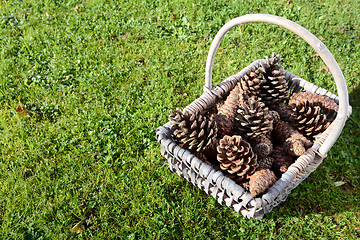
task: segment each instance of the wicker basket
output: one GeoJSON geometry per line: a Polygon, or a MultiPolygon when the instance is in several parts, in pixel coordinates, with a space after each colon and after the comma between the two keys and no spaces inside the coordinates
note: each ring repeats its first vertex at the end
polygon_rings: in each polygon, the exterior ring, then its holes
{"type": "Polygon", "coordinates": [[[326,90],[288,72],[284,75],[290,86],[296,91],[314,92],[328,96],[336,101],[339,105],[337,117],[330,126],[303,155],[299,157],[267,192],[260,197],[255,197],[222,173],[198,158],[188,150],[177,145],[173,140],[171,121],[157,129],[157,138],[161,148],[161,153],[168,161],[170,169],[207,193],[217,199],[219,203],[228,207],[248,218],[261,218],[281,202],[285,200],[290,192],[321,164],[326,155],[340,134],[347,119],[350,115],[352,110],[348,102],[348,94],[344,77],[336,61],[323,43],[307,30],[294,22],[280,17],[264,14],[249,14],[232,20],[223,26],[215,37],[210,48],[207,61],[204,93],[183,110],[186,111],[203,112],[234,88],[238,80],[246,74],[260,66],[262,59],[255,61],[237,74],[230,77],[212,89],[211,75],[214,56],[219,45],[226,32],[235,26],[251,22],[263,22],[275,24],[294,32],[311,45],[327,65],[335,80],[338,90],[339,98],[326,90]]]}

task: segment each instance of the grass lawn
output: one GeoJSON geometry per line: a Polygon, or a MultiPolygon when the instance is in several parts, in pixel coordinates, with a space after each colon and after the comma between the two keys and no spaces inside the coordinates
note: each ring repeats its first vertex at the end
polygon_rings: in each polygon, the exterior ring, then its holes
{"type": "MultiPolygon", "coordinates": [[[[172,1],[108,1],[92,0],[84,1],[38,0],[11,1],[1,0],[0,5],[0,239],[260,239],[360,239],[360,170],[359,166],[360,126],[360,20],[358,16],[360,5],[358,0],[331,1],[327,0],[308,1],[302,0],[284,1],[202,1],[186,0],[172,1]],[[340,65],[347,82],[353,113],[338,140],[318,169],[289,195],[288,199],[261,220],[249,220],[219,204],[215,200],[170,171],[166,161],[160,154],[160,147],[155,138],[156,128],[167,123],[169,109],[182,108],[201,95],[203,88],[206,57],[213,38],[222,25],[233,18],[249,13],[267,13],[285,17],[302,25],[323,41],[340,65]],[[21,106],[26,106],[28,114],[21,110],[21,106]]],[[[279,27],[261,23],[253,23],[231,30],[223,40],[215,60],[213,79],[215,84],[239,71],[253,61],[275,52],[282,55],[285,69],[336,94],[336,87],[331,74],[326,71],[325,65],[310,46],[290,32],[279,27]]]]}

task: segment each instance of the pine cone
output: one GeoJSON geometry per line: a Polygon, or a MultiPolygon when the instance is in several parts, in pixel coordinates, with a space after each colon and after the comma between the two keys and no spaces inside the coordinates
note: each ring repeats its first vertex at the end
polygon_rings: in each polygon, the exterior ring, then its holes
{"type": "Polygon", "coordinates": [[[218,110],[218,106],[219,102],[217,103],[215,105],[215,103],[209,106],[208,107],[208,108],[204,110],[201,114],[204,115],[210,119],[210,120],[215,121],[215,117],[217,114],[218,110]]]}
{"type": "Polygon", "coordinates": [[[207,157],[201,152],[196,152],[194,155],[198,158],[204,162],[208,162],[207,157]]]}
{"type": "Polygon", "coordinates": [[[289,104],[292,109],[292,113],[290,119],[295,128],[305,136],[312,140],[315,135],[322,133],[331,123],[335,119],[338,110],[338,106],[335,101],[328,97],[315,93],[300,92],[292,95],[290,99],[289,104]]]}
{"type": "Polygon", "coordinates": [[[293,156],[300,156],[305,153],[306,149],[301,141],[298,140],[293,138],[289,138],[284,142],[282,146],[285,152],[293,156]]]}
{"type": "Polygon", "coordinates": [[[253,146],[253,150],[255,154],[256,154],[258,158],[262,158],[267,156],[271,153],[273,149],[273,145],[269,137],[270,136],[261,135],[259,136],[258,136],[251,141],[251,145],[253,146]]]}
{"type": "Polygon", "coordinates": [[[217,134],[217,130],[215,122],[210,121],[208,118],[199,114],[186,112],[184,114],[178,107],[175,114],[171,109],[169,118],[173,123],[174,131],[173,133],[180,145],[188,149],[194,150],[198,152],[201,152],[208,148],[215,141],[217,134]]]}
{"type": "Polygon", "coordinates": [[[259,69],[262,74],[262,82],[260,88],[260,93],[259,95],[263,102],[270,108],[278,103],[283,102],[288,99],[288,90],[287,83],[285,79],[285,73],[282,66],[277,63],[281,60],[279,55],[273,54],[272,58],[265,57],[267,58],[261,62],[262,67],[259,69]]]}
{"type": "Polygon", "coordinates": [[[280,120],[280,116],[278,112],[276,111],[269,111],[269,113],[270,117],[273,122],[273,126],[274,125],[280,120]]]}
{"type": "Polygon", "coordinates": [[[194,155],[201,160],[211,166],[213,166],[213,163],[210,161],[209,160],[206,156],[206,155],[201,152],[195,152],[194,155]]]}
{"type": "Polygon", "coordinates": [[[225,135],[219,142],[217,149],[218,152],[217,159],[220,164],[220,168],[231,178],[236,182],[240,182],[255,171],[258,166],[257,161],[257,157],[253,152],[250,144],[237,135],[231,136],[225,135]]]}
{"type": "Polygon", "coordinates": [[[301,156],[306,150],[308,148],[312,146],[312,142],[310,141],[292,127],[289,123],[279,120],[277,124],[275,125],[272,133],[274,137],[275,141],[276,140],[281,144],[283,144],[284,150],[286,152],[294,156],[301,156]]]}
{"type": "Polygon", "coordinates": [[[215,118],[216,124],[217,122],[218,131],[220,136],[230,135],[233,134],[233,130],[236,111],[237,111],[239,103],[241,97],[240,94],[240,90],[238,85],[236,85],[233,90],[230,91],[230,93],[226,99],[223,104],[219,104],[218,112],[216,117],[215,118]]]}
{"type": "Polygon", "coordinates": [[[247,99],[242,103],[237,111],[236,118],[235,116],[237,130],[249,137],[254,138],[260,135],[265,135],[271,131],[273,127],[273,123],[271,117],[268,113],[268,108],[254,96],[247,99]]]}
{"type": "Polygon", "coordinates": [[[275,161],[274,158],[267,156],[259,159],[258,157],[258,161],[259,167],[258,166],[259,171],[261,169],[271,169],[274,162],[275,161]]]}
{"type": "Polygon", "coordinates": [[[274,160],[272,167],[272,168],[276,175],[280,177],[281,175],[287,171],[289,166],[294,162],[294,157],[286,153],[282,147],[278,146],[279,147],[275,147],[271,155],[271,156],[274,160]]]}
{"type": "Polygon", "coordinates": [[[238,84],[240,89],[240,93],[246,96],[250,96],[249,97],[260,94],[259,93],[259,91],[260,85],[262,81],[261,77],[259,75],[259,70],[256,70],[244,75],[244,77],[239,80],[238,84]]]}
{"type": "Polygon", "coordinates": [[[288,122],[290,121],[290,116],[291,116],[293,112],[292,113],[292,108],[288,105],[284,103],[279,103],[275,105],[273,109],[279,114],[281,120],[288,122]]]}
{"type": "Polygon", "coordinates": [[[250,176],[249,186],[249,190],[252,196],[256,196],[263,193],[269,189],[277,180],[275,175],[271,170],[267,169],[260,169],[250,176]]]}

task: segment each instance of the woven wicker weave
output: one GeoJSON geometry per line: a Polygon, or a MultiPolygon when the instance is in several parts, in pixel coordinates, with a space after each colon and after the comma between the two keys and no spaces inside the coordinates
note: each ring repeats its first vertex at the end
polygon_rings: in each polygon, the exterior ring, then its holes
{"type": "Polygon", "coordinates": [[[300,36],[314,48],[328,66],[333,75],[338,88],[339,97],[295,75],[285,71],[285,77],[289,84],[290,88],[299,91],[313,92],[333,98],[339,105],[337,117],[326,131],[317,138],[313,146],[297,159],[274,185],[264,194],[260,197],[255,197],[222,173],[193,155],[190,151],[179,146],[172,139],[172,128],[170,122],[158,128],[156,136],[161,147],[161,153],[168,161],[170,170],[177,174],[215,198],[219,203],[228,207],[248,218],[261,218],[281,202],[286,200],[288,194],[319,166],[338,137],[347,119],[352,112],[348,102],[348,95],[345,80],[338,65],[328,50],[318,39],[305,29],[293,22],[280,17],[263,14],[251,14],[234,19],[226,24],[215,37],[209,52],[206,70],[206,80],[203,94],[184,109],[184,111],[197,112],[203,112],[232,90],[238,81],[246,74],[260,67],[263,59],[257,60],[237,74],[230,77],[212,89],[211,76],[212,65],[216,50],[220,43],[225,33],[235,26],[250,22],[269,22],[287,28],[300,36]]]}

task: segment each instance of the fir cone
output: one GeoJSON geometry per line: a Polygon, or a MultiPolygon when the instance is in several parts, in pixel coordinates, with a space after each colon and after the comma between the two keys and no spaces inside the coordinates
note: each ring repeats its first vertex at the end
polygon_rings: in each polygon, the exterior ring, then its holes
{"type": "Polygon", "coordinates": [[[201,152],[195,152],[194,155],[198,158],[204,162],[208,163],[209,165],[213,165],[211,164],[210,164],[206,156],[206,155],[201,152]]]}
{"type": "Polygon", "coordinates": [[[214,137],[211,142],[206,149],[204,149],[203,153],[205,156],[208,162],[212,163],[212,165],[218,165],[217,156],[217,148],[220,139],[218,137],[214,137]]]}
{"type": "Polygon", "coordinates": [[[220,136],[231,135],[233,134],[233,130],[235,117],[236,112],[238,108],[240,98],[241,98],[240,94],[240,90],[238,85],[236,85],[233,90],[230,91],[230,93],[226,99],[221,105],[219,104],[218,112],[216,117],[215,118],[216,124],[217,122],[218,131],[220,136]]]}
{"type": "Polygon", "coordinates": [[[272,133],[276,141],[277,140],[280,144],[284,143],[286,139],[290,138],[294,138],[298,139],[303,142],[306,148],[310,147],[312,146],[312,142],[307,139],[301,134],[297,131],[288,123],[281,120],[280,119],[276,125],[275,125],[272,133]]]}
{"type": "Polygon", "coordinates": [[[261,135],[259,136],[258,136],[251,141],[251,145],[252,143],[254,153],[256,154],[258,158],[262,158],[267,156],[271,153],[273,149],[273,145],[270,139],[270,136],[261,135]]]}
{"type": "Polygon", "coordinates": [[[292,109],[289,105],[286,104],[281,102],[281,103],[276,104],[273,109],[279,114],[281,120],[288,122],[290,121],[290,116],[293,114],[292,109]]]}
{"type": "Polygon", "coordinates": [[[306,149],[302,141],[301,141],[297,139],[292,138],[288,138],[283,144],[282,146],[285,152],[293,156],[300,156],[305,153],[306,149]]]}
{"type": "Polygon", "coordinates": [[[259,91],[260,85],[262,81],[261,77],[259,75],[259,70],[256,70],[244,75],[245,76],[241,78],[238,83],[240,89],[240,93],[246,96],[250,97],[259,94],[259,91]]]}
{"type": "Polygon", "coordinates": [[[262,67],[259,69],[262,74],[262,82],[260,88],[260,93],[259,95],[263,102],[270,108],[278,103],[283,102],[288,99],[288,93],[289,93],[286,80],[285,79],[285,73],[282,66],[277,63],[281,60],[279,55],[273,54],[273,57],[269,59],[267,56],[261,63],[262,67]]]}
{"type": "Polygon", "coordinates": [[[220,164],[220,168],[231,178],[236,182],[240,182],[248,176],[255,172],[256,168],[258,167],[256,155],[253,152],[250,144],[237,135],[231,136],[225,135],[219,142],[217,149],[218,152],[217,159],[220,164]]]}
{"type": "Polygon", "coordinates": [[[272,133],[274,137],[275,141],[276,140],[281,144],[283,144],[284,150],[287,153],[292,155],[293,156],[301,156],[306,150],[308,148],[312,146],[312,142],[310,141],[292,127],[289,123],[279,120],[277,124],[275,125],[272,133]]]}
{"type": "Polygon", "coordinates": [[[276,111],[269,111],[270,118],[271,118],[273,122],[273,126],[274,125],[280,120],[280,116],[278,112],[276,111]]]}
{"type": "Polygon", "coordinates": [[[288,168],[294,161],[294,157],[293,157],[285,152],[283,148],[279,146],[278,146],[276,147],[275,147],[271,155],[271,156],[274,160],[272,167],[273,170],[275,174],[279,177],[288,170],[288,168]]]}
{"type": "Polygon", "coordinates": [[[292,95],[289,102],[289,105],[292,109],[292,113],[290,117],[290,120],[297,130],[310,139],[326,130],[327,128],[335,118],[338,110],[338,106],[335,101],[328,97],[315,93],[300,92],[292,95]]]}
{"type": "Polygon", "coordinates": [[[254,138],[260,135],[265,135],[272,131],[273,125],[273,121],[272,123],[271,117],[268,113],[268,109],[265,104],[259,101],[255,95],[243,101],[240,105],[235,118],[236,122],[236,127],[239,132],[243,133],[250,138],[254,138]]]}
{"type": "Polygon", "coordinates": [[[275,161],[274,158],[270,157],[271,156],[267,156],[259,159],[258,157],[258,161],[259,167],[258,165],[258,170],[263,169],[271,169],[274,162],[275,161]]]}
{"type": "Polygon", "coordinates": [[[173,123],[174,131],[173,133],[176,138],[181,146],[191,150],[194,150],[198,152],[202,152],[210,146],[213,146],[213,142],[215,141],[217,134],[217,130],[215,122],[211,121],[206,117],[196,113],[191,113],[187,112],[183,113],[178,107],[175,114],[171,109],[169,118],[173,123]]]}
{"type": "Polygon", "coordinates": [[[204,115],[210,119],[210,120],[215,121],[215,117],[217,114],[218,110],[218,106],[219,102],[215,104],[213,104],[203,111],[201,114],[204,115]]]}
{"type": "Polygon", "coordinates": [[[217,164],[218,163],[211,161],[213,160],[209,158],[206,156],[207,155],[201,152],[194,152],[194,155],[205,163],[213,167],[214,169],[218,170],[220,169],[216,166],[217,164]]]}
{"type": "Polygon", "coordinates": [[[260,169],[250,176],[249,187],[250,194],[255,197],[256,196],[260,194],[265,193],[277,180],[275,175],[271,170],[267,169],[260,169]]]}

